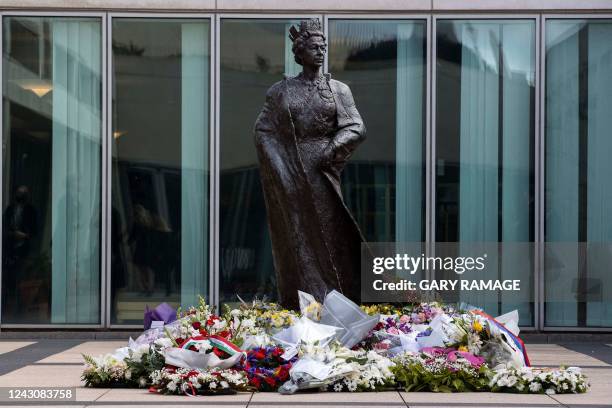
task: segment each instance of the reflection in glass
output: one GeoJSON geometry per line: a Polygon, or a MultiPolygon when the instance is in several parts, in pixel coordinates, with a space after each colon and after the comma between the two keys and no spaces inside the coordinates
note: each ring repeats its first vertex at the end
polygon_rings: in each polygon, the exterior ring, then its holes
{"type": "Polygon", "coordinates": [[[185,307],[197,303],[197,295],[208,296],[208,188],[209,98],[210,25],[207,20],[169,19],[113,19],[113,112],[111,265],[112,301],[112,323],[142,323],[144,305],[154,306],[162,302],[185,307]]]}
{"type": "MultiPolygon", "coordinates": [[[[436,100],[436,191],[436,241],[442,242],[533,242],[534,187],[533,183],[534,153],[535,25],[534,20],[442,20],[437,23],[436,100]]],[[[486,273],[477,279],[521,279],[521,293],[484,291],[460,293],[459,299],[483,308],[493,315],[518,308],[522,325],[533,325],[532,255],[528,252],[508,250],[502,253],[488,255],[486,273]]]]}
{"type": "Polygon", "coordinates": [[[333,77],[349,85],[367,129],[367,137],[362,147],[358,149],[344,170],[342,183],[345,202],[354,215],[368,241],[377,242],[419,242],[424,240],[425,198],[425,104],[426,64],[425,55],[426,21],[368,20],[329,20],[329,69],[333,77]]]}
{"type": "Polygon", "coordinates": [[[100,265],[102,86],[102,43],[100,18],[62,18],[8,17],[3,19],[3,85],[4,107],[3,150],[2,323],[96,324],[100,322],[100,265]]]}
{"type": "Polygon", "coordinates": [[[220,304],[237,301],[237,295],[246,300],[256,297],[274,300],[277,295],[270,240],[253,136],[253,126],[265,99],[266,90],[284,75],[296,75],[302,68],[293,60],[292,44],[288,37],[289,27],[299,21],[278,19],[268,20],[258,20],[222,19],[220,30],[220,164],[221,169],[220,190],[220,209],[219,300],[220,304]]]}
{"type": "Polygon", "coordinates": [[[612,120],[612,20],[549,20],[546,25],[545,160],[545,239],[553,250],[547,252],[545,278],[545,325],[550,326],[577,326],[612,327],[612,276],[609,271],[612,260],[612,188],[609,181],[612,170],[612,139],[610,135],[612,120]]]}

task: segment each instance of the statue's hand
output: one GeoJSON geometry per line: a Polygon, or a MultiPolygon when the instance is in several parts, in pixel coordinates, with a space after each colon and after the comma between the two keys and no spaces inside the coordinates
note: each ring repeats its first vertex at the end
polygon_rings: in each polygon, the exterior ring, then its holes
{"type": "Polygon", "coordinates": [[[335,161],[336,151],[337,148],[335,142],[332,140],[324,149],[320,164],[322,168],[329,168],[333,165],[335,161]]]}

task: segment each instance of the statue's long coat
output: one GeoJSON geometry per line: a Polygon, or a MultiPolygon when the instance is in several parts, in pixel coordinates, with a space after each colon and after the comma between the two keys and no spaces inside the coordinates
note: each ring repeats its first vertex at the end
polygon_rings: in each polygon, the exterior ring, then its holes
{"type": "Polygon", "coordinates": [[[298,306],[297,289],[309,292],[321,302],[327,292],[337,289],[355,301],[359,301],[360,277],[359,271],[360,247],[363,237],[357,224],[343,201],[340,186],[340,174],[351,154],[365,136],[365,128],[348,86],[326,75],[335,102],[337,115],[336,128],[333,140],[336,147],[333,162],[326,166],[303,165],[307,160],[319,160],[300,151],[297,145],[295,129],[289,106],[288,78],[276,83],[268,91],[265,104],[255,124],[255,143],[257,148],[272,245],[274,264],[276,270],[280,300],[284,306],[294,308],[298,306]],[[317,211],[323,208],[332,208],[333,230],[322,221],[317,211]]]}

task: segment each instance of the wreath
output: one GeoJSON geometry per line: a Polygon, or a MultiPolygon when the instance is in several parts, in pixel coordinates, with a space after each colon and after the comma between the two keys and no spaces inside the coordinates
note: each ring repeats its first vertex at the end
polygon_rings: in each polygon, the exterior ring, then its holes
{"type": "Polygon", "coordinates": [[[280,386],[289,379],[289,371],[298,357],[294,357],[288,361],[282,358],[284,351],[281,347],[272,346],[254,348],[248,351],[246,358],[242,360],[240,367],[246,373],[248,380],[250,386],[254,387],[259,391],[277,391],[280,386]]]}

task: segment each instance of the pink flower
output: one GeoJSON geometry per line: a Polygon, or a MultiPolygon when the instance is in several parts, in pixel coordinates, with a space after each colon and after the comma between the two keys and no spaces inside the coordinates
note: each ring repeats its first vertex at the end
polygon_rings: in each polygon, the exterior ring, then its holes
{"type": "Polygon", "coordinates": [[[395,327],[390,327],[387,331],[387,333],[394,335],[399,335],[399,330],[395,327]]]}
{"type": "Polygon", "coordinates": [[[402,315],[399,320],[401,322],[399,323],[404,323],[404,324],[409,322],[410,321],[410,317],[406,315],[402,315]]]}

